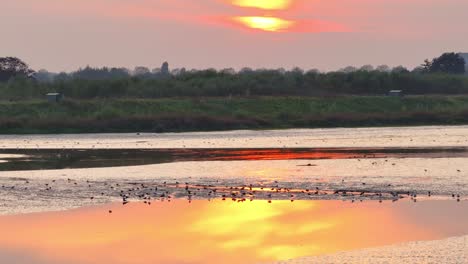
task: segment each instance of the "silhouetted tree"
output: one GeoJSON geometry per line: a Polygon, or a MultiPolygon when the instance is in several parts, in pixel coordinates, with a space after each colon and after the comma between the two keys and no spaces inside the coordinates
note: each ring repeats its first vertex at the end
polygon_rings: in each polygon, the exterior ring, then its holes
{"type": "Polygon", "coordinates": [[[394,67],[391,71],[393,73],[400,73],[398,74],[405,73],[410,73],[410,71],[406,68],[403,66],[398,66],[394,67]]]}
{"type": "Polygon", "coordinates": [[[231,75],[235,75],[236,73],[235,69],[231,68],[224,68],[226,69],[222,69],[220,72],[220,73],[225,74],[231,75]]]}
{"type": "Polygon", "coordinates": [[[418,67],[417,67],[413,70],[414,72],[423,73],[429,73],[431,70],[432,65],[432,61],[425,59],[423,64],[418,67]]]}
{"type": "Polygon", "coordinates": [[[317,69],[311,69],[307,71],[306,74],[311,74],[315,75],[320,73],[321,72],[317,69]]]}
{"type": "Polygon", "coordinates": [[[168,62],[164,62],[161,67],[161,74],[165,75],[169,75],[170,73],[169,66],[168,62]]]}
{"type": "Polygon", "coordinates": [[[290,71],[296,74],[302,75],[304,74],[304,70],[298,67],[295,67],[290,71]]]}
{"type": "Polygon", "coordinates": [[[366,65],[362,66],[359,70],[360,71],[370,72],[375,70],[373,66],[371,65],[366,65]]]}
{"type": "Polygon", "coordinates": [[[149,69],[146,67],[140,66],[136,66],[138,67],[135,67],[134,71],[134,75],[137,76],[142,76],[149,75],[151,73],[149,69]]]}
{"type": "Polygon", "coordinates": [[[17,58],[13,57],[2,57],[4,58],[0,58],[0,81],[5,82],[3,81],[7,81],[13,77],[19,76],[20,77],[28,77],[28,78],[33,76],[35,72],[31,69],[29,67],[26,63],[17,58]]]}
{"type": "Polygon", "coordinates": [[[57,74],[46,71],[48,70],[42,69],[38,71],[34,74],[35,79],[40,82],[50,82],[54,81],[54,79],[57,74]]]}
{"type": "Polygon", "coordinates": [[[130,71],[128,69],[124,68],[111,68],[109,71],[109,77],[112,78],[126,78],[130,76],[130,71]]]}
{"type": "Polygon", "coordinates": [[[465,59],[458,54],[454,53],[445,53],[440,56],[440,57],[433,59],[434,60],[430,63],[429,72],[432,73],[444,73],[457,74],[461,74],[465,73],[465,59]]]}
{"type": "Polygon", "coordinates": [[[254,72],[252,68],[247,67],[243,67],[239,72],[241,74],[250,74],[254,72]]]}
{"type": "Polygon", "coordinates": [[[381,65],[377,66],[375,70],[381,72],[390,72],[391,70],[389,66],[387,65],[381,65]]]}
{"type": "Polygon", "coordinates": [[[356,67],[352,66],[348,66],[339,70],[340,72],[349,73],[356,72],[358,69],[356,67]]]}
{"type": "Polygon", "coordinates": [[[130,76],[128,70],[124,68],[112,68],[110,69],[106,67],[102,68],[92,68],[88,66],[87,67],[83,69],[79,69],[79,70],[70,74],[72,78],[86,80],[101,80],[118,79],[127,78],[130,76]]]}
{"type": "Polygon", "coordinates": [[[186,73],[186,69],[185,68],[181,68],[179,69],[173,69],[171,72],[171,74],[175,76],[182,75],[186,73]]]}
{"type": "Polygon", "coordinates": [[[15,98],[42,98],[45,93],[52,91],[64,92],[69,99],[118,98],[145,98],[221,96],[290,96],[361,95],[382,95],[395,88],[404,90],[406,94],[468,94],[468,76],[442,73],[436,74],[422,74],[423,68],[417,68],[413,73],[402,67],[395,67],[391,73],[376,71],[365,71],[350,67],[345,71],[327,72],[309,71],[305,73],[302,69],[296,68],[291,70],[277,69],[254,69],[246,68],[236,73],[232,68],[218,71],[214,69],[196,70],[175,69],[168,75],[163,75],[158,71],[142,76],[133,77],[127,69],[111,68],[103,68],[99,69],[87,67],[76,72],[55,74],[52,81],[48,81],[48,74],[45,70],[38,73],[35,81],[19,76],[15,76],[8,81],[0,83],[0,100],[15,98]]]}

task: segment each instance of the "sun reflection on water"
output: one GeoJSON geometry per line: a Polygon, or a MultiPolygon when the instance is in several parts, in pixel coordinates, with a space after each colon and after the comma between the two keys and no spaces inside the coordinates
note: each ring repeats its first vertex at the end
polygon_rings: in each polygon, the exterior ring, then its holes
{"type": "MultiPolygon", "coordinates": [[[[38,259],[54,260],[60,263],[148,263],[148,258],[155,263],[176,263],[180,262],[201,263],[227,263],[276,261],[306,256],[333,253],[339,251],[378,246],[414,240],[443,238],[448,229],[468,231],[462,220],[448,226],[446,222],[428,223],[424,226],[419,225],[419,217],[425,217],[435,211],[422,203],[417,207],[411,209],[410,205],[405,203],[384,205],[372,202],[357,204],[344,203],[340,201],[274,201],[270,204],[265,201],[258,201],[241,203],[228,201],[194,201],[190,204],[182,199],[169,202],[154,202],[150,205],[139,203],[132,203],[125,206],[117,204],[108,206],[80,209],[71,211],[0,217],[0,259],[2,249],[16,250],[38,259]],[[409,214],[409,209],[419,212],[409,214]]],[[[468,220],[467,214],[460,217],[468,220]]]]}

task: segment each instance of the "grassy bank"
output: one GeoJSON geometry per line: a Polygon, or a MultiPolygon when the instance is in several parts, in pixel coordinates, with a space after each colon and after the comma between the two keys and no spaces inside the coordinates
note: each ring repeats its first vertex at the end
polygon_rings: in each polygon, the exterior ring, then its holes
{"type": "Polygon", "coordinates": [[[0,133],[66,133],[97,132],[133,132],[137,131],[158,132],[181,131],[201,131],[235,129],[257,129],[307,127],[342,127],[408,125],[455,124],[468,124],[468,96],[414,96],[402,98],[382,97],[350,97],[317,98],[313,97],[268,97],[246,98],[204,98],[156,99],[147,100],[137,99],[88,100],[84,101],[72,100],[54,104],[43,101],[0,102],[0,133]]]}

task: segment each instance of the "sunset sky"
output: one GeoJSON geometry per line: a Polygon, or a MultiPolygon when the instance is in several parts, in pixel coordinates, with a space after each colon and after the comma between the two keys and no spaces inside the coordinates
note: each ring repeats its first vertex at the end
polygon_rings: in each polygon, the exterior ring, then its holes
{"type": "Polygon", "coordinates": [[[0,56],[17,56],[29,63],[35,69],[45,68],[54,71],[69,71],[85,66],[111,66],[132,68],[136,66],[159,67],[163,61],[169,61],[171,68],[181,67],[192,68],[240,68],[244,66],[255,68],[291,68],[297,66],[307,69],[333,70],[350,65],[358,66],[366,64],[415,67],[425,59],[434,57],[445,51],[468,52],[467,0],[198,0],[194,1],[186,0],[1,0],[0,30],[2,37],[0,44],[0,56]]]}

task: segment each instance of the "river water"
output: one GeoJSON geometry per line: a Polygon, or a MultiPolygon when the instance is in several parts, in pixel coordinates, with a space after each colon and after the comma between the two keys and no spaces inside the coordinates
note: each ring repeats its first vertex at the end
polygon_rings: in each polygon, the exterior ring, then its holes
{"type": "Polygon", "coordinates": [[[465,263],[467,224],[468,172],[468,126],[436,126],[430,127],[303,129],[268,131],[242,131],[195,133],[142,134],[32,135],[0,135],[0,214],[1,232],[7,235],[0,239],[0,258],[19,263],[97,263],[148,263],[149,256],[157,263],[232,263],[242,261],[249,263],[284,261],[295,263],[401,263],[405,258],[422,263],[437,257],[434,249],[453,254],[452,263],[465,263]],[[381,250],[380,260],[378,250],[382,246],[392,246],[381,250]],[[414,246],[413,241],[426,241],[414,246]],[[414,252],[407,253],[408,248],[415,248],[414,252]],[[378,247],[376,251],[363,249],[378,247]],[[159,253],[151,254],[156,247],[159,253]],[[393,250],[399,254],[389,254],[393,250]]]}

